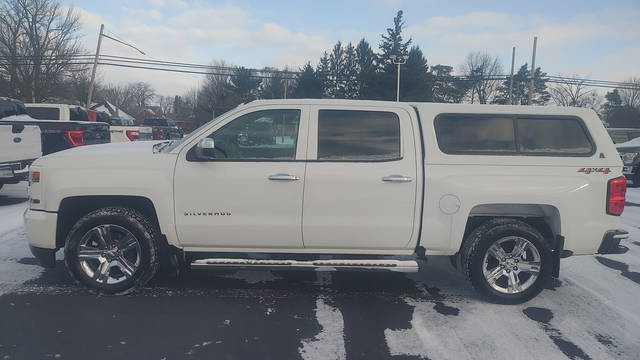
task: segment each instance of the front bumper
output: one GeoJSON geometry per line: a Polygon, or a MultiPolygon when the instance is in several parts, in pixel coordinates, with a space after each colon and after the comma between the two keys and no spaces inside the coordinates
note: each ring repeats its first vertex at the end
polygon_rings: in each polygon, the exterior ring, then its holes
{"type": "Polygon", "coordinates": [[[32,253],[37,259],[42,267],[49,268],[54,268],[56,263],[55,252],[56,254],[56,249],[50,249],[35,247],[29,244],[29,247],[32,253]]]}
{"type": "Polygon", "coordinates": [[[629,237],[629,233],[624,230],[619,229],[607,231],[603,237],[601,244],[598,250],[598,254],[612,254],[619,253],[619,245],[620,241],[629,237]]]}
{"type": "Polygon", "coordinates": [[[29,242],[29,245],[38,248],[56,250],[56,234],[57,218],[58,214],[54,212],[49,212],[38,210],[26,209],[24,216],[25,228],[27,237],[29,242]]]}

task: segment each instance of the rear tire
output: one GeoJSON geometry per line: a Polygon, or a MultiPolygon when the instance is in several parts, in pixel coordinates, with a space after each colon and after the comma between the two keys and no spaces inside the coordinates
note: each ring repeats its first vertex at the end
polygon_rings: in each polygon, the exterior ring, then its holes
{"type": "Polygon", "coordinates": [[[159,265],[159,232],[152,222],[141,213],[132,209],[120,207],[106,207],[94,211],[86,215],[76,222],[67,236],[65,247],[65,261],[67,268],[74,280],[98,292],[108,294],[126,294],[141,286],[145,285],[156,273],[159,265]]]}
{"type": "Polygon", "coordinates": [[[551,275],[552,263],[551,251],[549,245],[539,231],[530,225],[522,221],[509,218],[493,218],[475,229],[466,237],[461,254],[461,262],[465,273],[475,289],[491,300],[499,303],[510,304],[522,303],[534,297],[540,293],[551,275]]]}

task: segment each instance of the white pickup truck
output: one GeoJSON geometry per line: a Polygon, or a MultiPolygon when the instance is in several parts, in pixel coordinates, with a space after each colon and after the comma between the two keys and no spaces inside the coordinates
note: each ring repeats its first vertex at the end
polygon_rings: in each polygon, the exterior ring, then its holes
{"type": "Polygon", "coordinates": [[[28,168],[31,162],[42,155],[41,131],[38,126],[30,125],[22,125],[18,123],[5,125],[2,121],[9,121],[19,116],[3,116],[2,109],[0,106],[0,190],[6,184],[11,184],[26,180],[28,175],[28,168]]]}
{"type": "Polygon", "coordinates": [[[579,108],[471,105],[333,100],[274,100],[249,102],[221,116],[180,140],[98,145],[40,157],[31,168],[30,207],[25,214],[26,229],[32,251],[44,266],[54,266],[56,250],[64,248],[66,265],[75,280],[103,293],[124,293],[144,284],[154,276],[161,262],[170,257],[196,268],[238,267],[249,268],[306,268],[320,270],[360,269],[417,272],[418,260],[428,255],[451,256],[479,291],[500,302],[520,302],[539,294],[546,280],[558,275],[561,256],[611,252],[628,233],[618,229],[619,217],[624,208],[626,187],[621,160],[601,121],[593,111],[579,108]]]}

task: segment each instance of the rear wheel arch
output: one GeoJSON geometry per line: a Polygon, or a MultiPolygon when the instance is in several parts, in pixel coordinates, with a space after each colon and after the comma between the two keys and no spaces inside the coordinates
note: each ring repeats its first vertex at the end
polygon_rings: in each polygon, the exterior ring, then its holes
{"type": "Polygon", "coordinates": [[[481,204],[473,207],[469,213],[465,226],[464,232],[459,243],[458,252],[460,252],[464,246],[469,234],[477,228],[489,221],[499,218],[507,218],[516,219],[528,224],[533,227],[542,234],[549,244],[552,245],[556,237],[561,234],[562,229],[560,212],[555,206],[544,204],[481,204]]]}

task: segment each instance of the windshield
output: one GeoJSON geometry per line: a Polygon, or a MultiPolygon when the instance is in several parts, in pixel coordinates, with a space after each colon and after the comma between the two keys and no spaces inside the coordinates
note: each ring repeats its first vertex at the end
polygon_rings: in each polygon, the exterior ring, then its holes
{"type": "Polygon", "coordinates": [[[23,103],[17,100],[9,99],[0,99],[0,118],[17,115],[26,114],[26,110],[23,103]]]}
{"type": "Polygon", "coordinates": [[[211,120],[205,123],[196,129],[191,132],[186,136],[178,140],[174,140],[170,145],[165,148],[161,149],[161,152],[171,152],[180,145],[193,138],[202,131],[201,130],[226,118],[234,113],[240,106],[234,108],[211,120]]]}

